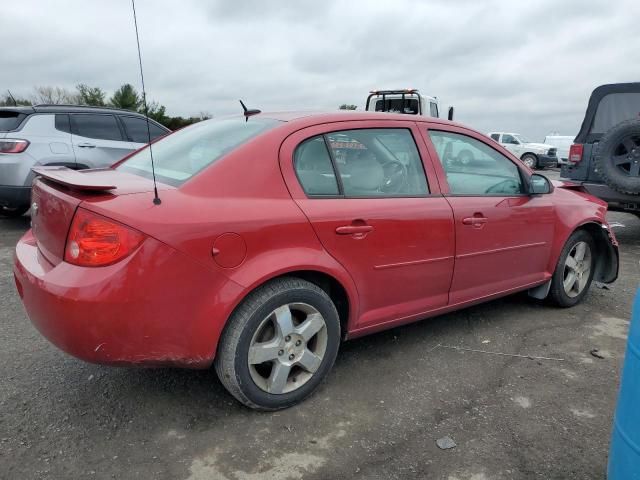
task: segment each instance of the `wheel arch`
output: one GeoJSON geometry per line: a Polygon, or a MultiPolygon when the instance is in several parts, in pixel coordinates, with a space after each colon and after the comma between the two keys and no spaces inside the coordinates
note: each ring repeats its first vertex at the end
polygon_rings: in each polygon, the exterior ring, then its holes
{"type": "MultiPolygon", "coordinates": [[[[222,330],[227,329],[228,321],[251,293],[260,287],[279,278],[292,277],[308,281],[320,287],[331,299],[336,307],[339,315],[342,339],[346,339],[351,325],[357,314],[357,294],[355,286],[346,273],[341,275],[322,267],[303,265],[273,272],[258,279],[245,289],[242,296],[238,298],[227,316],[222,330]]],[[[217,352],[222,335],[220,335],[216,347],[217,352]]]]}
{"type": "Polygon", "coordinates": [[[612,238],[609,227],[594,221],[589,221],[578,226],[572,233],[582,230],[590,234],[596,245],[594,280],[605,283],[611,283],[618,277],[619,257],[617,243],[612,240],[612,238]]]}

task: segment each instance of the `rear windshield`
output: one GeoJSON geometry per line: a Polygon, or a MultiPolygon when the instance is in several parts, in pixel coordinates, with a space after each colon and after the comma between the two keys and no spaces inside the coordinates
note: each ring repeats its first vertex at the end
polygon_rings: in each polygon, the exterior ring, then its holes
{"type": "Polygon", "coordinates": [[[419,114],[419,106],[418,99],[412,98],[405,98],[404,102],[401,98],[387,98],[383,100],[381,99],[376,101],[375,106],[375,111],[379,111],[409,114],[419,114]]]}
{"type": "MultiPolygon", "coordinates": [[[[261,118],[249,118],[247,122],[244,117],[217,119],[204,121],[180,130],[153,144],[152,149],[156,178],[160,181],[177,187],[211,164],[244,143],[281,123],[277,120],[261,118]]],[[[147,177],[152,178],[151,160],[148,147],[121,163],[116,169],[147,177]]]]}
{"type": "Polygon", "coordinates": [[[5,131],[3,132],[14,130],[18,127],[26,116],[26,114],[18,112],[6,111],[0,111],[0,131],[5,131]]]}
{"type": "Polygon", "coordinates": [[[598,106],[593,122],[590,134],[602,134],[606,132],[611,128],[624,121],[631,119],[640,119],[640,92],[634,93],[611,93],[602,98],[598,106]]]}

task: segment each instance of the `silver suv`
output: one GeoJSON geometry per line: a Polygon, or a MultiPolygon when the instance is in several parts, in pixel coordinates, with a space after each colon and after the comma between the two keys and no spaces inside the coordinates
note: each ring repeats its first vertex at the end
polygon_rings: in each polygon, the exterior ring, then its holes
{"type": "MultiPolygon", "coordinates": [[[[29,209],[31,184],[33,178],[32,167],[38,165],[62,165],[75,169],[108,167],[132,151],[144,146],[148,138],[145,116],[126,110],[97,107],[48,105],[37,105],[32,107],[0,107],[0,216],[20,216],[29,209]]],[[[151,119],[149,125],[152,140],[171,131],[151,119]]]]}

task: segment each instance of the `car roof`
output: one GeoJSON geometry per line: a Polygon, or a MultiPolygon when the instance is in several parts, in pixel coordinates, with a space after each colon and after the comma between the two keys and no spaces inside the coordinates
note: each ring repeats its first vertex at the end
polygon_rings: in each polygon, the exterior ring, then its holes
{"type": "Polygon", "coordinates": [[[30,106],[8,106],[0,107],[0,111],[12,111],[26,114],[37,113],[119,113],[128,114],[128,115],[144,117],[144,115],[134,111],[110,107],[102,107],[78,105],[43,104],[42,104],[30,106]]]}
{"type": "Polygon", "coordinates": [[[398,121],[414,121],[458,126],[466,128],[462,125],[443,119],[433,117],[383,112],[343,110],[331,111],[267,112],[258,114],[259,117],[277,120],[284,122],[314,125],[316,124],[347,121],[387,120],[398,121]]]}

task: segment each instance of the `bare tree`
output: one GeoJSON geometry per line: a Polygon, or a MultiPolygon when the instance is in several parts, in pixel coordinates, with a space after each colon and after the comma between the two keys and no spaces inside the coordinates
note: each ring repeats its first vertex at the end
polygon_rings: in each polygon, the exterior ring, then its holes
{"type": "Polygon", "coordinates": [[[77,94],[74,93],[67,89],[62,87],[42,86],[36,86],[34,89],[34,93],[31,99],[34,104],[78,104],[79,100],[77,94]]]}

